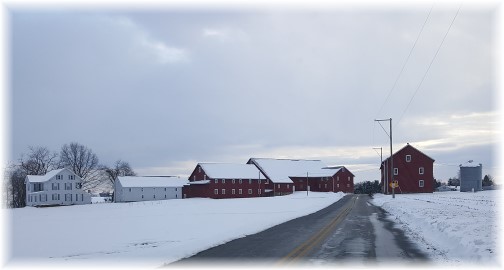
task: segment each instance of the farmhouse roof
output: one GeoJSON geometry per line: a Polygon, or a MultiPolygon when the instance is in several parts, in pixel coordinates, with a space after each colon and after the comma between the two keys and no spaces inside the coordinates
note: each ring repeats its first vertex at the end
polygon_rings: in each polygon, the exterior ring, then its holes
{"type": "Polygon", "coordinates": [[[118,180],[122,187],[181,187],[188,184],[188,180],[186,178],[170,177],[162,177],[128,176],[119,176],[118,180]]]}
{"type": "Polygon", "coordinates": [[[64,168],[60,169],[58,169],[47,172],[45,175],[27,175],[28,182],[34,183],[37,182],[45,182],[49,180],[56,175],[64,170],[67,170],[64,168]]]}
{"type": "Polygon", "coordinates": [[[267,179],[254,165],[248,164],[221,163],[198,163],[203,169],[206,173],[209,178],[218,179],[258,179],[260,174],[260,179],[267,179]]]}

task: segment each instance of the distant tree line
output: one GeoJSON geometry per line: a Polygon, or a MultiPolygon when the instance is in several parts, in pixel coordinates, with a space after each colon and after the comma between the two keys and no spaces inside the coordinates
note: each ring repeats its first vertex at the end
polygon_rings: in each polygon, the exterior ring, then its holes
{"type": "Polygon", "coordinates": [[[368,194],[381,193],[382,191],[382,186],[378,180],[376,180],[372,182],[370,181],[368,181],[357,183],[354,185],[354,193],[357,194],[368,194]]]}
{"type": "Polygon", "coordinates": [[[59,152],[52,152],[48,148],[41,146],[29,146],[27,153],[23,153],[17,162],[12,162],[5,168],[4,175],[4,194],[6,206],[10,208],[18,208],[26,206],[26,189],[25,180],[27,175],[44,175],[48,172],[55,169],[67,168],[71,170],[82,179],[82,190],[90,190],[103,185],[113,185],[118,176],[132,176],[136,175],[128,162],[118,160],[111,166],[100,164],[97,155],[89,148],[76,142],[72,142],[62,146],[59,152]]]}

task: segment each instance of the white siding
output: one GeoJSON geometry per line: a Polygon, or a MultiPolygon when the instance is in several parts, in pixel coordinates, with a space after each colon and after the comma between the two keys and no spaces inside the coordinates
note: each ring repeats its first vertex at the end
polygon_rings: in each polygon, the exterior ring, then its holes
{"type": "Polygon", "coordinates": [[[115,202],[124,202],[147,201],[161,200],[174,199],[182,199],[182,187],[130,187],[122,187],[119,183],[116,186],[115,202]]]}
{"type": "Polygon", "coordinates": [[[43,182],[32,183],[27,180],[27,199],[26,197],[27,206],[48,205],[64,205],[87,204],[91,204],[91,196],[75,185],[79,184],[83,181],[79,177],[69,170],[65,169],[58,174],[43,182]],[[34,185],[39,183],[43,185],[43,191],[33,192],[34,185]],[[71,185],[71,189],[65,189],[65,186],[70,187],[71,185]],[[69,176],[73,177],[70,180],[69,176]],[[59,190],[57,188],[59,183],[59,190]]]}

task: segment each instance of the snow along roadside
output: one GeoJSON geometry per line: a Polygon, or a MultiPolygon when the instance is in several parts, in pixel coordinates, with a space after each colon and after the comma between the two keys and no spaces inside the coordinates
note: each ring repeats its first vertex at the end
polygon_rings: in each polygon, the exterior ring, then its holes
{"type": "Polygon", "coordinates": [[[370,202],[382,208],[391,214],[391,218],[403,229],[413,242],[417,243],[422,250],[428,254],[434,262],[446,265],[459,266],[469,263],[479,264],[483,263],[496,264],[498,257],[496,252],[497,242],[499,238],[498,205],[502,193],[498,191],[485,191],[474,193],[467,193],[455,191],[439,192],[424,194],[398,194],[394,200],[391,196],[377,194],[370,202]]]}

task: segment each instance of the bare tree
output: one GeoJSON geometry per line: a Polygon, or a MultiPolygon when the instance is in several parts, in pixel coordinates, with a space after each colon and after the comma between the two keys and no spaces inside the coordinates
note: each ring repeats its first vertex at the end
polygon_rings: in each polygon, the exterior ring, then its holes
{"type": "Polygon", "coordinates": [[[26,175],[45,175],[49,171],[57,167],[57,154],[49,150],[45,147],[36,147],[30,146],[28,155],[22,155],[19,161],[19,167],[23,170],[26,175]]]}
{"type": "Polygon", "coordinates": [[[73,142],[65,145],[61,148],[60,154],[59,167],[61,168],[66,167],[70,169],[82,179],[83,179],[83,189],[87,189],[91,188],[96,182],[100,182],[97,178],[98,172],[98,163],[99,161],[97,156],[89,147],[73,142]]]}
{"type": "Polygon", "coordinates": [[[117,160],[114,165],[115,166],[111,167],[103,166],[102,169],[105,173],[108,179],[112,185],[113,186],[118,176],[135,176],[136,174],[131,167],[128,162],[123,161],[121,160],[117,160]]]}

